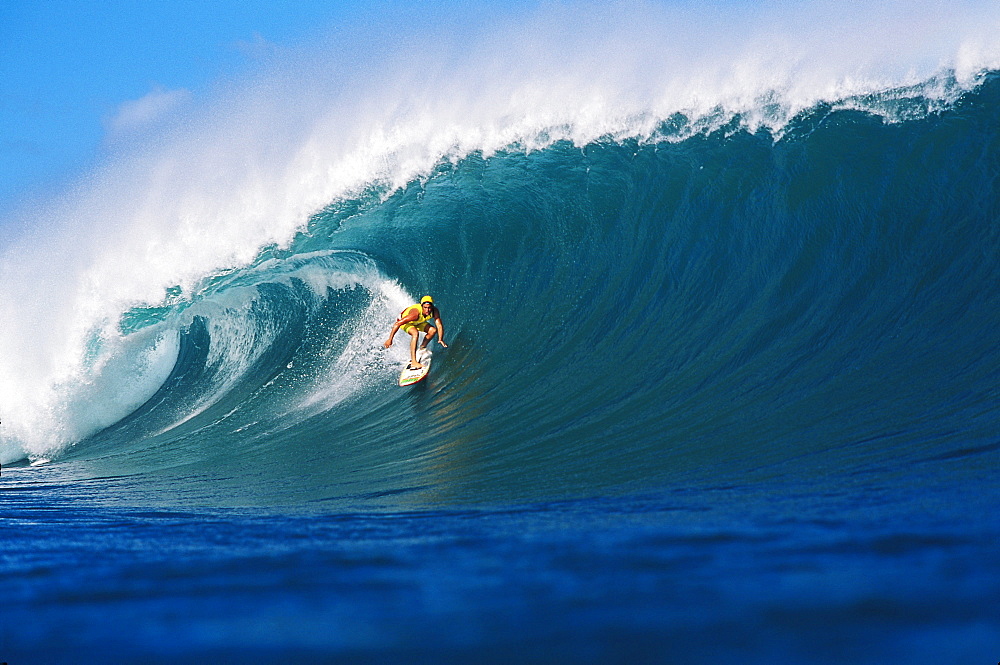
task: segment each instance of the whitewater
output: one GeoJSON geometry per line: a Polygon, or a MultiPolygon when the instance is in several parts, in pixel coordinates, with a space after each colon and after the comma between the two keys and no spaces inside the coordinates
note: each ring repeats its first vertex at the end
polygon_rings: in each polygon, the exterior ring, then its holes
{"type": "Polygon", "coordinates": [[[631,2],[401,13],[348,24],[177,107],[168,118],[110,133],[99,164],[60,197],[11,212],[0,249],[0,518],[5,524],[0,567],[11,582],[0,620],[0,661],[61,662],[104,644],[116,662],[267,658],[300,662],[510,662],[776,662],[987,662],[998,657],[997,493],[1000,271],[1000,8],[990,3],[885,2],[848,11],[840,4],[631,2]],[[408,341],[382,346],[399,311],[431,293],[445,318],[448,349],[437,347],[431,377],[409,390],[395,386],[408,341]]]}

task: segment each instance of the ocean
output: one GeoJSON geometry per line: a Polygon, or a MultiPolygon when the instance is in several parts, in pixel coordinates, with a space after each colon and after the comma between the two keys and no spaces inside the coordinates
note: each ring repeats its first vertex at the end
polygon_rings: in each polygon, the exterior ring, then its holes
{"type": "Polygon", "coordinates": [[[782,88],[766,76],[750,96],[722,86],[677,109],[636,93],[621,103],[578,104],[605,89],[573,77],[571,92],[552,89],[554,58],[532,68],[518,105],[496,106],[509,89],[473,90],[465,69],[444,57],[441,99],[417,98],[407,86],[390,110],[345,124],[343,83],[297,97],[307,110],[290,110],[274,100],[287,79],[233,93],[148,142],[125,145],[74,191],[31,216],[3,250],[0,412],[0,662],[534,663],[992,663],[1000,658],[1000,494],[994,475],[1000,463],[1000,69],[952,69],[801,95],[800,67],[782,88]],[[436,345],[429,379],[405,390],[394,382],[408,355],[406,334],[382,347],[397,313],[428,293],[440,307],[448,349],[436,345]],[[262,130],[277,113],[296,120],[262,130]]]}

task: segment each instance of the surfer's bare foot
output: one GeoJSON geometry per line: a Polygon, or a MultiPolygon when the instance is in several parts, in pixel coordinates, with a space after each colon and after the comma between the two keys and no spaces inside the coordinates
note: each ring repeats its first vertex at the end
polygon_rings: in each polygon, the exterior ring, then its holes
{"type": "Polygon", "coordinates": [[[408,369],[415,370],[423,369],[422,368],[422,364],[418,362],[412,360],[408,366],[408,369]]]}

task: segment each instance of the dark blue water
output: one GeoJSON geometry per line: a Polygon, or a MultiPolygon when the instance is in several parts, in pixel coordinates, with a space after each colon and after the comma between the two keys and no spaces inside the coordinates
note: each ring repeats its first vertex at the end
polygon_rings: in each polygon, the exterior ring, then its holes
{"type": "Polygon", "coordinates": [[[983,662],[996,650],[997,538],[994,497],[946,486],[929,487],[917,498],[871,481],[826,488],[780,481],[761,485],[674,488],[655,495],[545,502],[476,509],[301,514],[276,511],[117,509],[86,507],[39,498],[37,492],[55,493],[52,488],[5,489],[3,649],[8,662],[467,662],[717,662],[983,662]]]}
{"type": "Polygon", "coordinates": [[[45,455],[31,449],[4,467],[0,488],[4,596],[0,611],[0,659],[9,662],[636,662],[987,663],[1000,659],[1000,496],[994,476],[1000,465],[1000,232],[1000,80],[991,77],[945,110],[894,123],[870,112],[818,105],[791,121],[781,136],[731,125],[688,136],[685,117],[675,117],[651,140],[614,140],[465,157],[396,192],[378,188],[329,204],[287,248],[265,247],[253,264],[169,293],[162,305],[124,311],[118,325],[128,349],[176,348],[153,395],[106,427],[45,455]],[[406,344],[380,348],[397,310],[431,292],[443,313],[449,349],[437,348],[431,377],[411,390],[394,386],[406,344]]]}

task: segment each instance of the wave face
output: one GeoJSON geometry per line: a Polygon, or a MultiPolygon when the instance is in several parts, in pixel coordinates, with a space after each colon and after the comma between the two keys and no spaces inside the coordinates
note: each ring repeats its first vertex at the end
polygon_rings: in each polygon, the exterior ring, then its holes
{"type": "MultiPolygon", "coordinates": [[[[717,87],[697,105],[689,93],[671,107],[627,87],[618,116],[603,105],[526,120],[513,105],[476,115],[491,131],[428,129],[397,106],[390,115],[414,134],[366,134],[368,147],[392,142],[392,151],[364,153],[342,136],[331,139],[329,114],[297,133],[285,125],[276,141],[296,146],[293,159],[267,173],[248,157],[231,181],[210,176],[225,154],[186,170],[176,156],[195,147],[203,134],[172,134],[160,152],[114,163],[70,206],[54,206],[45,219],[59,247],[29,233],[5,256],[3,307],[15,315],[5,336],[3,464],[53,463],[72,479],[119,478],[121,492],[213,504],[352,502],[433,505],[565,497],[780,476],[815,481],[908,467],[968,470],[997,450],[998,315],[1000,79],[970,65],[974,58],[942,73],[888,88],[879,81],[829,88],[760,80],[756,90],[717,87]],[[403,391],[393,381],[406,355],[404,334],[388,352],[380,347],[397,312],[424,293],[433,294],[444,316],[449,349],[439,349],[429,381],[403,391]],[[132,171],[141,195],[116,199],[113,184],[132,171]],[[325,170],[309,164],[335,143],[346,157],[325,170]],[[221,191],[213,200],[192,193],[212,186],[221,191]]],[[[537,80],[491,93],[525,92],[530,108],[553,109],[537,80]]],[[[252,133],[226,125],[220,141],[239,142],[252,133]]],[[[252,144],[247,150],[264,162],[275,155],[252,144]]],[[[440,120],[440,100],[422,100],[440,120]]],[[[214,115],[198,131],[219,127],[214,115]]]]}
{"type": "Polygon", "coordinates": [[[328,206],[286,249],[266,248],[251,265],[217,275],[156,307],[134,307],[120,316],[118,339],[91,339],[96,377],[87,405],[128,414],[52,455],[85,476],[117,474],[207,478],[195,493],[199,500],[251,500],[237,490],[266,468],[276,475],[253,486],[253,500],[299,502],[406,494],[407,501],[440,502],[555,496],[779,474],[809,479],[884,470],[885,465],[942,464],[995,452],[999,417],[994,398],[1000,360],[995,334],[1000,310],[998,213],[1000,81],[993,76],[946,111],[894,125],[871,113],[818,107],[793,119],[780,139],[734,126],[678,140],[605,140],[578,147],[563,141],[530,153],[511,151],[441,163],[432,175],[384,197],[375,192],[328,206]],[[380,346],[397,311],[424,292],[433,293],[443,313],[449,349],[439,349],[431,379],[411,390],[398,389],[393,380],[406,354],[402,333],[389,353],[380,346]]]}

